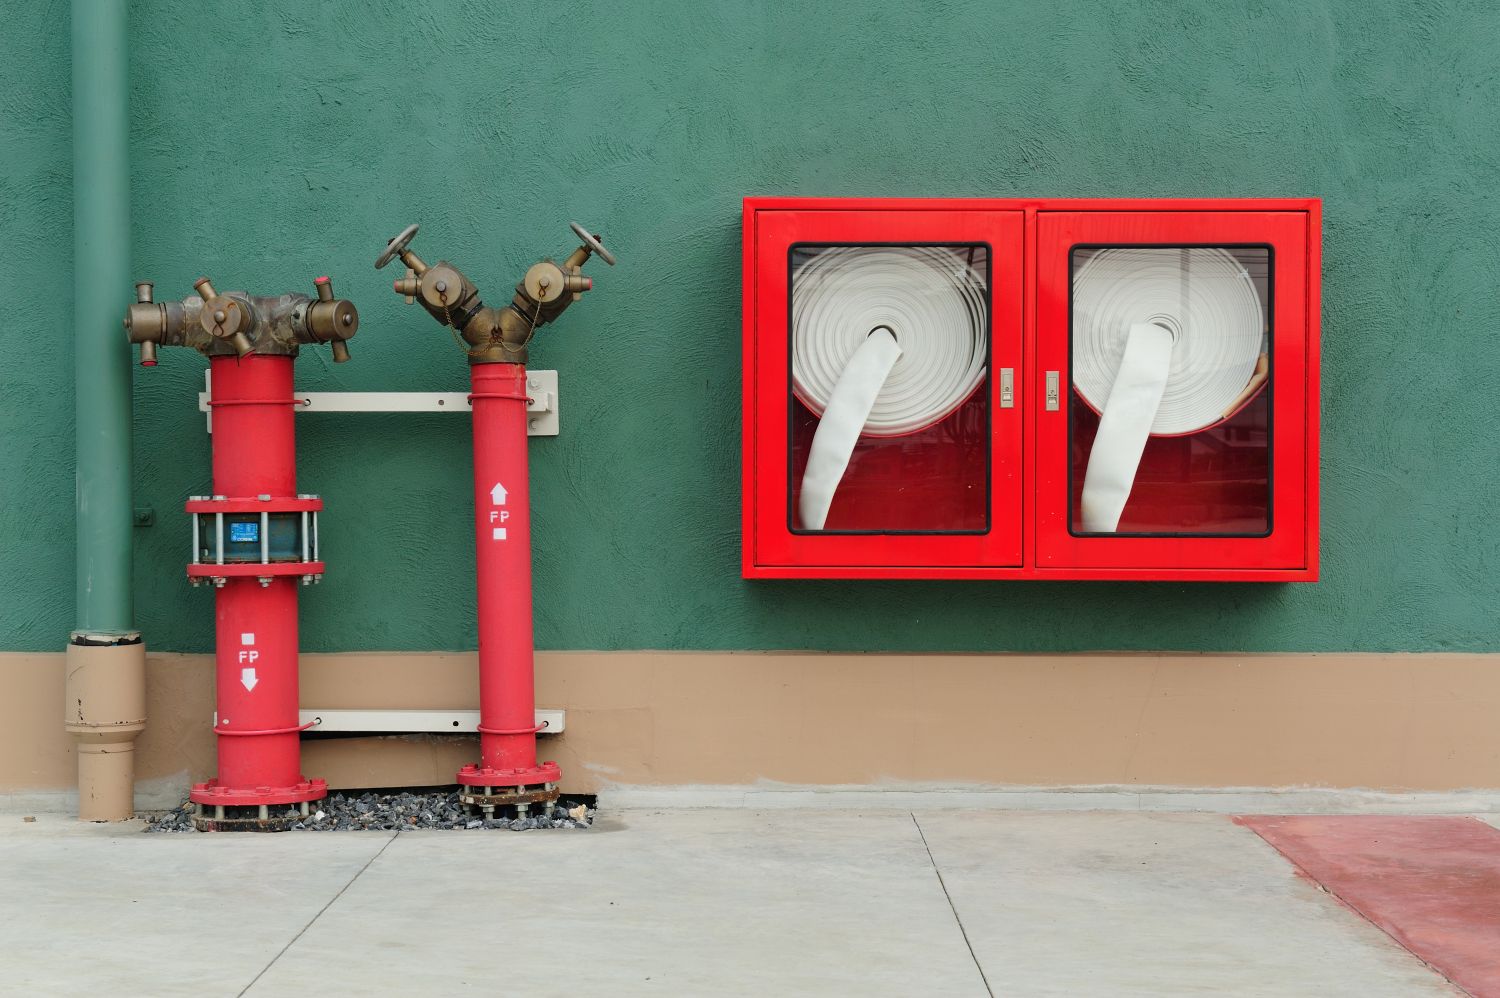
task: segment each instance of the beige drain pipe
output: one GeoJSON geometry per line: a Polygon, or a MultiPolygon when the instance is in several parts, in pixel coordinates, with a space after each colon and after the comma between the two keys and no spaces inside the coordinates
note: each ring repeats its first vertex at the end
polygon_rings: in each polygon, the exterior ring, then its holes
{"type": "Polygon", "coordinates": [[[133,642],[90,645],[77,643],[82,636],[75,632],[66,660],[65,726],[75,740],[78,765],[79,821],[123,821],[134,816],[134,741],[145,726],[145,647],[136,633],[133,642]]]}
{"type": "Polygon", "coordinates": [[[118,298],[129,287],[128,46],[126,0],[73,0],[72,29],[76,482],[76,624],[67,649],[64,721],[78,748],[79,820],[104,821],[128,819],[134,812],[134,740],[145,726],[145,648],[134,625],[131,583],[132,539],[131,464],[131,368],[128,342],[119,327],[118,298]]]}

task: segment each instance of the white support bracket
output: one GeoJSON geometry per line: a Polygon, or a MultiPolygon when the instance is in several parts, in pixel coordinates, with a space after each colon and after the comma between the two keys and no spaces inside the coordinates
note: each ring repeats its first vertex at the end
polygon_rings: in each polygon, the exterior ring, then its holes
{"type": "MultiPolygon", "coordinates": [[[[312,725],[305,730],[313,732],[368,733],[476,733],[480,719],[479,710],[428,710],[420,709],[364,710],[338,709],[327,710],[301,709],[299,717],[300,725],[312,725]]],[[[539,735],[561,734],[565,729],[566,710],[537,708],[535,712],[535,723],[542,726],[539,735]]]]}
{"type": "MultiPolygon", "coordinates": [[[[466,392],[296,392],[295,396],[299,403],[295,408],[302,412],[468,412],[472,409],[466,392]]],[[[551,370],[528,370],[528,436],[557,436],[559,432],[558,373],[551,370]]],[[[206,416],[208,433],[212,433],[211,388],[211,372],[205,369],[205,390],[199,394],[199,408],[206,416]]]]}

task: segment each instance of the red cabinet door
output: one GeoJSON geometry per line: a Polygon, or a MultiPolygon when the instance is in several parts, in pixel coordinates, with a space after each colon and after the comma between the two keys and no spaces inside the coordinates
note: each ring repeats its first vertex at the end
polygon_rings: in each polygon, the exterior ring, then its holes
{"type": "Polygon", "coordinates": [[[1024,212],[943,208],[851,210],[747,208],[745,240],[746,576],[950,576],[971,569],[1022,564],[1022,349],[1024,212]]]}
{"type": "Polygon", "coordinates": [[[1035,412],[1036,571],[1070,577],[1307,578],[1316,573],[1316,555],[1308,547],[1316,481],[1316,395],[1308,391],[1316,369],[1315,318],[1308,316],[1311,215],[1301,211],[1162,211],[1042,211],[1037,214],[1035,412]]]}

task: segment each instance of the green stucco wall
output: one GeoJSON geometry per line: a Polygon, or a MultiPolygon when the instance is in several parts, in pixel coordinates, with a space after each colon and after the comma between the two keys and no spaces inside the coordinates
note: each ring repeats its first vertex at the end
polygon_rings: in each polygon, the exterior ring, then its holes
{"type": "MultiPolygon", "coordinates": [[[[1495,528],[1500,452],[1493,426],[1500,352],[1500,6],[1473,2],[1093,2],[621,3],[256,3],[155,0],[132,4],[133,264],[164,298],[182,296],[201,272],[223,289],[306,290],[324,272],[362,311],[350,365],[309,350],[298,364],[299,386],[311,390],[463,390],[467,370],[448,333],[394,295],[370,262],[390,234],[419,220],[418,251],[458,262],[494,300],[537,255],[566,251],[572,217],[601,230],[622,263],[594,270],[598,289],[537,340],[533,364],[561,371],[563,435],[532,442],[538,646],[552,648],[1499,650],[1500,545],[1495,528]],[[1322,196],[1325,200],[1322,575],[1319,585],[751,583],[739,579],[739,200],[745,193],[920,196],[1322,196]]],[[[66,336],[71,273],[67,6],[56,1],[8,5],[0,71],[0,222],[9,272],[0,401],[0,649],[61,649],[72,621],[72,352],[66,336]]],[[[325,496],[325,584],[304,592],[302,646],[310,650],[473,647],[469,431],[462,416],[299,416],[300,487],[325,496]]],[[[157,525],[136,530],[137,621],[153,649],[211,649],[212,596],[186,586],[184,496],[209,490],[209,441],[195,403],[206,362],[186,350],[163,350],[161,367],[135,371],[136,505],[154,507],[157,525]]]]}

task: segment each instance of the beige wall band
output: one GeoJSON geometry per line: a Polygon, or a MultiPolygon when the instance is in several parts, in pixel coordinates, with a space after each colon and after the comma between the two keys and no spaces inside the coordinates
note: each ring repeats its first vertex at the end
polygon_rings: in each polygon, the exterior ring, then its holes
{"type": "MultiPolygon", "coordinates": [[[[1133,654],[1041,655],[871,655],[782,653],[544,652],[537,654],[538,705],[567,709],[567,731],[540,744],[569,774],[564,791],[593,792],[615,786],[788,785],[891,786],[1347,787],[1389,791],[1500,788],[1500,654],[1191,655],[1133,654]]],[[[349,653],[302,656],[302,704],[352,709],[473,709],[478,700],[473,653],[349,653]]],[[[54,721],[64,682],[64,654],[0,652],[0,795],[74,788],[74,744],[54,721]]],[[[213,773],[211,655],[150,654],[146,660],[148,728],[139,736],[135,752],[137,786],[185,785],[213,773]]],[[[444,784],[473,747],[463,736],[420,735],[306,741],[305,761],[337,786],[444,784]]]]}

